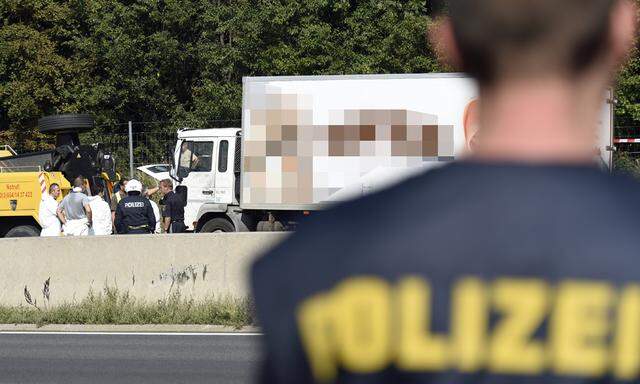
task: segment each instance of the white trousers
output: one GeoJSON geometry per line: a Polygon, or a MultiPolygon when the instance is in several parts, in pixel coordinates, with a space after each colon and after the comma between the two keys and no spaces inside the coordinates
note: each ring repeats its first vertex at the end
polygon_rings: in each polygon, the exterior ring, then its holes
{"type": "Polygon", "coordinates": [[[68,220],[63,227],[65,237],[66,236],[89,236],[89,230],[88,219],[84,218],[86,219],[68,220]]]}

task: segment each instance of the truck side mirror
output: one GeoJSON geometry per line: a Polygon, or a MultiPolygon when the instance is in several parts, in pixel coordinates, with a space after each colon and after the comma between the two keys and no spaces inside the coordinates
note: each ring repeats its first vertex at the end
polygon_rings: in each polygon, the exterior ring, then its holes
{"type": "Polygon", "coordinates": [[[182,177],[179,175],[177,170],[173,167],[172,167],[169,172],[169,174],[170,178],[180,183],[183,181],[183,177],[182,177]]]}
{"type": "MultiPolygon", "coordinates": [[[[175,167],[176,161],[174,153],[172,149],[168,147],[166,152],[166,156],[169,160],[170,166],[169,176],[176,181],[181,182],[185,176],[181,176],[181,173],[185,173],[180,171],[180,169],[175,167]]],[[[187,173],[188,175],[188,170],[187,173]]]]}

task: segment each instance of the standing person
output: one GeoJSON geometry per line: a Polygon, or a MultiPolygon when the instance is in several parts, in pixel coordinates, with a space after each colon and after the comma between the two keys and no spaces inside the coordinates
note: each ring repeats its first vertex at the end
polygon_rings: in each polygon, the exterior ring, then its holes
{"type": "Polygon", "coordinates": [[[53,237],[61,235],[61,223],[57,215],[58,206],[58,202],[57,200],[61,193],[61,189],[57,183],[52,183],[49,188],[49,193],[44,196],[40,203],[39,210],[39,222],[42,228],[40,235],[42,237],[53,237]]]}
{"type": "Polygon", "coordinates": [[[151,189],[149,189],[143,186],[142,195],[148,199],[152,207],[154,213],[155,219],[155,224],[153,233],[157,234],[161,234],[161,219],[160,210],[156,202],[151,199],[151,196],[160,188],[158,187],[151,189]]]}
{"type": "Polygon", "coordinates": [[[603,98],[616,70],[634,44],[637,12],[635,2],[624,0],[448,0],[448,15],[432,31],[442,56],[478,80],[480,94],[479,121],[481,132],[471,157],[422,174],[398,186],[323,212],[253,265],[252,282],[258,320],[265,335],[266,359],[262,378],[264,383],[588,383],[637,382],[640,376],[640,270],[637,241],[640,187],[634,179],[602,173],[593,162],[594,140],[603,98]]]}
{"type": "Polygon", "coordinates": [[[117,207],[115,215],[115,221],[116,229],[118,234],[148,234],[154,232],[155,224],[156,220],[149,199],[141,195],[142,191],[142,185],[138,180],[132,179],[127,184],[125,188],[128,196],[121,200],[117,207]]]}
{"type": "MultiPolygon", "coordinates": [[[[119,203],[123,198],[127,196],[125,189],[129,179],[125,177],[122,177],[118,184],[118,189],[111,197],[110,206],[112,217],[112,222],[116,223],[115,222],[115,214],[117,207],[119,203]]],[[[114,226],[115,229],[115,223],[114,226]]]]}
{"type": "Polygon", "coordinates": [[[164,231],[167,233],[181,233],[185,232],[186,228],[184,221],[184,200],[173,191],[173,182],[169,179],[165,179],[160,182],[160,190],[163,195],[164,204],[165,204],[163,219],[164,231]]]}
{"type": "Polygon", "coordinates": [[[92,220],[93,224],[89,235],[101,236],[110,235],[113,233],[112,229],[113,225],[112,223],[110,206],[104,199],[104,187],[101,185],[95,185],[95,195],[90,197],[89,198],[92,215],[92,220]]]}
{"type": "Polygon", "coordinates": [[[62,201],[57,211],[58,216],[63,225],[63,231],[65,236],[87,236],[91,225],[92,215],[89,198],[84,192],[85,184],[85,180],[81,175],[74,180],[74,186],[71,192],[62,201]]]}

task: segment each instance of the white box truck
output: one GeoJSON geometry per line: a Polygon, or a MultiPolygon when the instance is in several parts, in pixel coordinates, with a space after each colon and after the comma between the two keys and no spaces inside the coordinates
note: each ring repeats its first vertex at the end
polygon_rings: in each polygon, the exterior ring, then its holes
{"type": "MultiPolygon", "coordinates": [[[[188,227],[197,232],[268,231],[293,229],[304,216],[335,202],[355,198],[390,185],[426,169],[443,164],[473,150],[480,128],[477,121],[477,90],[474,81],[460,74],[422,74],[414,75],[313,76],[309,77],[251,77],[243,79],[243,105],[242,128],[185,129],[178,132],[171,175],[187,194],[185,221],[188,227]]],[[[598,140],[602,166],[611,167],[611,158],[613,108],[612,95],[608,93],[603,107],[598,140]]]]}

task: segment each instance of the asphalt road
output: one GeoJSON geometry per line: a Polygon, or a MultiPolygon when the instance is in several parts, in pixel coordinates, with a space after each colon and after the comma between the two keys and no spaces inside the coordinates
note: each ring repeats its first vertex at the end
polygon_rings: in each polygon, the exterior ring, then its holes
{"type": "Polygon", "coordinates": [[[0,334],[0,383],[87,383],[96,384],[135,383],[251,383],[260,361],[260,336],[250,335],[188,335],[90,334],[0,334]]]}

